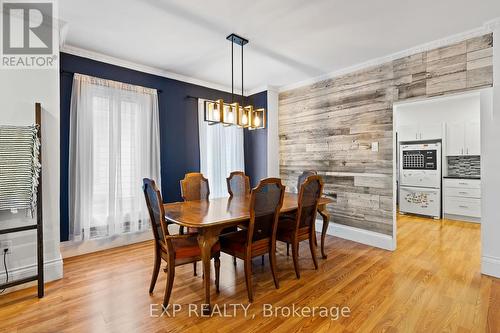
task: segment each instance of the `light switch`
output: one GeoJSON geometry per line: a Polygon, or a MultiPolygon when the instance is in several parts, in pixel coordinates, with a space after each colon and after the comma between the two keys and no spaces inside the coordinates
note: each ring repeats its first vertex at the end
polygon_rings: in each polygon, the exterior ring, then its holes
{"type": "Polygon", "coordinates": [[[371,151],[374,152],[378,152],[379,150],[379,142],[372,142],[371,147],[371,151]]]}

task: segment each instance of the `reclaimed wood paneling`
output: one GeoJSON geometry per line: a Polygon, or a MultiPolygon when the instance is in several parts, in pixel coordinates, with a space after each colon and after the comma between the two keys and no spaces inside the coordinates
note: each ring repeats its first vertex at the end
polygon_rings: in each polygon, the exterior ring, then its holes
{"type": "Polygon", "coordinates": [[[392,187],[393,155],[392,143],[393,129],[393,102],[418,97],[426,97],[459,92],[492,85],[492,35],[488,34],[451,45],[413,55],[384,64],[315,83],[311,85],[280,93],[279,102],[280,169],[282,179],[289,189],[295,189],[297,177],[304,170],[315,169],[325,178],[325,195],[337,194],[337,202],[329,207],[333,222],[386,234],[392,234],[393,191],[392,187]],[[371,152],[371,142],[379,142],[379,152],[371,152]]]}

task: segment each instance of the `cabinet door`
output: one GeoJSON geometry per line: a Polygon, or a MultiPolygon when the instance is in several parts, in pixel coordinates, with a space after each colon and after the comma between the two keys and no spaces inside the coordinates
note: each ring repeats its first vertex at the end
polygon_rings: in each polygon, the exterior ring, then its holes
{"type": "Polygon", "coordinates": [[[469,122],[465,124],[465,151],[467,155],[480,155],[480,122],[469,122]]]}
{"type": "Polygon", "coordinates": [[[415,141],[420,139],[418,133],[419,131],[417,126],[409,125],[403,125],[399,127],[398,132],[398,139],[400,142],[409,141],[415,141]]]}
{"type": "Polygon", "coordinates": [[[447,126],[446,141],[447,151],[447,155],[452,156],[456,156],[463,155],[464,151],[465,135],[465,129],[464,122],[458,122],[456,123],[448,123],[447,126]]]}
{"type": "Polygon", "coordinates": [[[440,123],[431,124],[433,123],[429,124],[424,124],[420,126],[420,139],[423,140],[433,140],[442,139],[443,135],[442,132],[442,124],[440,123]]]}

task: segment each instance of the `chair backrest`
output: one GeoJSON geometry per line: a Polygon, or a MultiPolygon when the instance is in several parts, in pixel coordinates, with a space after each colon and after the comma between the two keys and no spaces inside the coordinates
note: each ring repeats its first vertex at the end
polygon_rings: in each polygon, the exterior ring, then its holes
{"type": "Polygon", "coordinates": [[[208,200],[210,192],[208,179],[207,179],[200,173],[187,173],[184,179],[180,181],[181,187],[181,195],[184,201],[208,200]]]}
{"type": "Polygon", "coordinates": [[[296,217],[296,229],[302,228],[309,227],[313,226],[315,222],[317,212],[317,208],[318,202],[322,195],[323,183],[322,177],[317,175],[313,175],[306,178],[300,188],[298,199],[298,209],[296,217]]]}
{"type": "Polygon", "coordinates": [[[230,177],[226,178],[228,191],[230,197],[237,196],[244,196],[250,194],[250,184],[249,177],[245,175],[245,173],[241,171],[235,171],[230,173],[230,177]]]}
{"type": "Polygon", "coordinates": [[[165,235],[168,235],[168,228],[164,218],[165,215],[163,206],[163,202],[161,194],[154,180],[145,178],[143,180],[143,189],[148,210],[151,222],[152,229],[154,236],[155,240],[161,242],[165,242],[165,235]]]}
{"type": "Polygon", "coordinates": [[[268,178],[260,181],[258,186],[251,191],[250,210],[250,219],[248,227],[248,234],[247,245],[262,239],[269,238],[274,242],[276,235],[277,225],[281,208],[283,203],[285,188],[282,184],[280,178],[268,178]]]}
{"type": "Polygon", "coordinates": [[[297,193],[299,193],[300,189],[301,186],[308,177],[313,175],[317,175],[317,171],[313,170],[304,170],[301,175],[299,175],[297,182],[297,193]]]}

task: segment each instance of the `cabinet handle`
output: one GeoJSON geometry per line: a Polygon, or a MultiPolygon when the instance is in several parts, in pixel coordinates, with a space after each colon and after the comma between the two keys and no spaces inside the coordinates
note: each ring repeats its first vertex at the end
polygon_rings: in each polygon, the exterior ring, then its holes
{"type": "Polygon", "coordinates": [[[459,204],[459,208],[464,208],[468,209],[469,207],[468,206],[460,205],[459,204]]]}
{"type": "Polygon", "coordinates": [[[459,194],[468,194],[468,192],[459,192],[459,194]]]}
{"type": "Polygon", "coordinates": [[[464,182],[459,182],[459,185],[468,185],[468,183],[464,182]]]}

